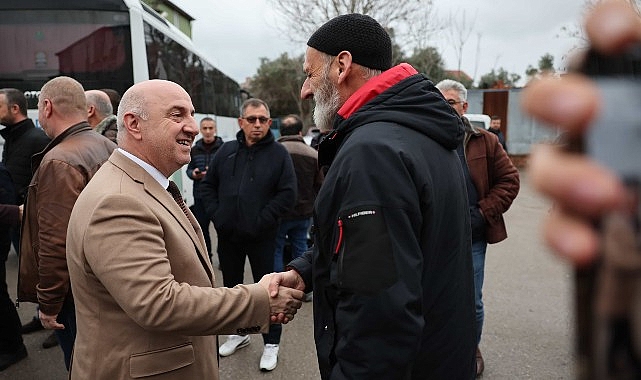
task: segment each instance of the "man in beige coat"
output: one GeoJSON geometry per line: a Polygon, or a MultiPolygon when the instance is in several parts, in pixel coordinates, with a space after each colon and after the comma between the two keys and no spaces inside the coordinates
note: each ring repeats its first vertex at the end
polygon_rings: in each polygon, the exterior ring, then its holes
{"type": "Polygon", "coordinates": [[[179,85],[167,81],[153,80],[135,84],[123,95],[118,112],[118,139],[120,146],[94,177],[75,205],[68,228],[67,257],[77,314],[77,337],[71,369],[71,379],[129,379],[136,378],[171,379],[218,379],[216,334],[241,334],[267,332],[270,322],[288,322],[301,305],[302,292],[286,288],[267,290],[272,275],[265,276],[259,283],[228,288],[214,288],[214,276],[200,227],[191,213],[183,210],[167,190],[170,175],[190,160],[190,149],[198,130],[190,97],[179,85]]]}

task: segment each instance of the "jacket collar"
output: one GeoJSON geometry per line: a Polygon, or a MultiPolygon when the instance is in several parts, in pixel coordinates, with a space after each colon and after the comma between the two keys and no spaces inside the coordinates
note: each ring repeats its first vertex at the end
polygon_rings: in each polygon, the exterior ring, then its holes
{"type": "Polygon", "coordinates": [[[334,122],[334,129],[321,141],[318,151],[318,161],[320,167],[329,167],[335,156],[343,140],[348,132],[343,128],[338,127],[343,121],[351,116],[369,102],[393,86],[413,75],[418,73],[412,66],[406,63],[402,63],[394,67],[371,79],[349,97],[337,113],[338,115],[334,122]]]}
{"type": "Polygon", "coordinates": [[[85,121],[72,125],[72,126],[68,128],[59,135],[49,142],[49,143],[42,152],[37,153],[32,156],[32,168],[35,172],[35,170],[40,164],[44,156],[56,146],[69,137],[76,134],[86,131],[92,131],[91,126],[85,121]]]}
{"type": "Polygon", "coordinates": [[[412,66],[406,63],[402,63],[365,82],[363,86],[353,93],[338,111],[338,115],[346,119],[368,102],[389,88],[408,77],[418,73],[412,66]]]}
{"type": "Polygon", "coordinates": [[[283,136],[279,137],[277,141],[279,142],[292,141],[305,143],[304,139],[302,136],[298,135],[285,135],[287,136],[283,136]]]}
{"type": "Polygon", "coordinates": [[[35,127],[31,119],[27,118],[27,119],[21,121],[17,123],[10,126],[6,126],[0,131],[0,135],[6,140],[10,139],[8,138],[16,139],[25,133],[30,129],[35,127]]]}

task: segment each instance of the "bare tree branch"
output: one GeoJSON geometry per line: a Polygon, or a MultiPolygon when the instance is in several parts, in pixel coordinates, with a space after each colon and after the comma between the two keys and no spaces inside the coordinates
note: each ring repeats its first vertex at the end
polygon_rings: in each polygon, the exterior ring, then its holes
{"type": "Polygon", "coordinates": [[[430,33],[442,29],[442,24],[437,21],[433,14],[433,0],[285,0],[268,0],[284,21],[277,26],[291,41],[299,43],[305,42],[318,27],[330,19],[341,14],[354,13],[366,14],[374,18],[386,28],[394,29],[397,37],[414,45],[421,44],[425,45],[430,33]]]}

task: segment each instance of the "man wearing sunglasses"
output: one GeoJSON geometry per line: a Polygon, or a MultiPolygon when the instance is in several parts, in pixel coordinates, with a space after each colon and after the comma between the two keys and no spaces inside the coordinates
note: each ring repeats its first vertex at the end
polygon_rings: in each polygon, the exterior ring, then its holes
{"type": "MultiPolygon", "coordinates": [[[[291,158],[284,146],[277,142],[270,130],[271,120],[268,105],[260,99],[252,98],[243,103],[238,121],[241,130],[236,134],[236,140],[224,143],[214,156],[200,187],[207,213],[212,220],[218,235],[218,245],[217,249],[224,285],[230,288],[243,283],[245,260],[249,258],[254,281],[258,282],[263,275],[273,272],[275,240],[280,218],[294,205],[297,195],[297,182],[291,158]]],[[[262,371],[271,371],[276,367],[282,326],[275,323],[263,337],[265,348],[259,364],[262,371]]],[[[230,335],[228,339],[219,349],[220,356],[229,356],[238,349],[247,346],[250,340],[249,335],[230,335]]]]}
{"type": "Polygon", "coordinates": [[[484,361],[478,345],[480,342],[484,317],[482,296],[485,256],[488,243],[497,243],[507,238],[507,234],[503,216],[517,196],[520,184],[518,171],[501,145],[497,136],[490,132],[476,128],[463,116],[467,111],[467,89],[459,82],[447,79],[436,84],[446,100],[461,118],[465,127],[464,141],[457,149],[466,180],[472,231],[472,251],[474,274],[477,342],[476,357],[476,375],[480,376],[484,369],[484,361]]]}

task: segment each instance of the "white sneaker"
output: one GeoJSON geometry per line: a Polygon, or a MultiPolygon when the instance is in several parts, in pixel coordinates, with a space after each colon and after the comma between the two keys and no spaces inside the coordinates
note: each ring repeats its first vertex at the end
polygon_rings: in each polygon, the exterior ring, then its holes
{"type": "Polygon", "coordinates": [[[264,350],[260,362],[260,371],[270,371],[274,369],[277,365],[278,360],[279,344],[265,344],[264,350]]]}
{"type": "Polygon", "coordinates": [[[219,347],[219,355],[222,357],[228,356],[234,353],[238,349],[245,347],[250,344],[250,336],[248,335],[243,336],[239,335],[229,335],[227,341],[219,347]]]}

